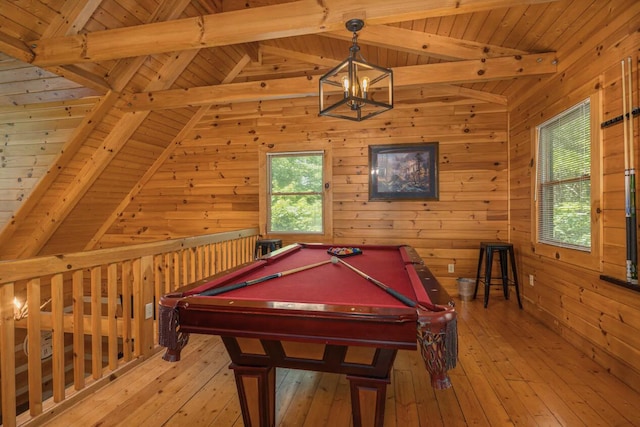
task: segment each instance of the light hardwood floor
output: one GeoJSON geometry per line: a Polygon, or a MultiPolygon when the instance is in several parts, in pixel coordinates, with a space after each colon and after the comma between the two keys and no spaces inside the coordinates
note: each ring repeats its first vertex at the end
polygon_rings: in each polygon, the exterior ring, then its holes
{"type": "MultiPolygon", "coordinates": [[[[519,310],[515,301],[505,301],[496,293],[492,295],[488,309],[483,309],[481,301],[457,302],[459,317],[459,363],[451,373],[453,388],[443,391],[433,391],[418,351],[399,351],[387,392],[385,427],[440,426],[640,426],[640,394],[633,391],[524,312],[519,310]]],[[[229,361],[219,337],[193,335],[178,364],[162,361],[160,354],[118,378],[47,424],[51,426],[190,426],[211,426],[222,427],[243,425],[232,372],[228,368],[229,361]]],[[[349,386],[344,376],[283,369],[277,372],[277,426],[339,427],[351,425],[349,386]]]]}

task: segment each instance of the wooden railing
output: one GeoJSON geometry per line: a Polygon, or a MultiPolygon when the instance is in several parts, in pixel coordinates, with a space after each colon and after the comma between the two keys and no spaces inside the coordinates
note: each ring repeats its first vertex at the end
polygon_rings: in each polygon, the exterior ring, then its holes
{"type": "Polygon", "coordinates": [[[156,304],[160,296],[188,283],[201,279],[252,260],[258,229],[246,229],[238,231],[115,248],[13,261],[0,262],[0,367],[2,420],[4,427],[27,423],[39,416],[72,403],[90,390],[150,356],[157,350],[156,304]],[[28,406],[28,410],[19,415],[20,409],[28,406]]]}

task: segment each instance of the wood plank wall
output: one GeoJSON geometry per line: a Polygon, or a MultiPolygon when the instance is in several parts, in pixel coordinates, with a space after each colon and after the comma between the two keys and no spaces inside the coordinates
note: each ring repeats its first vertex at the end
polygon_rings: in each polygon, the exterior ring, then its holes
{"type": "MultiPolygon", "coordinates": [[[[629,55],[633,55],[634,83],[634,105],[638,106],[638,52],[640,48],[640,36],[638,32],[640,15],[630,14],[622,18],[625,22],[619,26],[612,25],[593,35],[582,48],[568,53],[559,74],[545,81],[535,89],[535,96],[512,99],[513,110],[510,115],[510,194],[512,239],[520,256],[519,264],[521,276],[527,284],[523,286],[525,308],[586,354],[616,375],[636,390],[640,389],[640,292],[626,289],[599,279],[602,273],[625,280],[625,252],[622,124],[602,131],[603,193],[601,197],[603,233],[602,271],[539,255],[533,252],[532,219],[532,176],[535,172],[534,157],[534,130],[537,125],[595,93],[600,91],[603,99],[603,121],[622,114],[620,80],[620,61],[629,55]],[[528,284],[528,275],[534,275],[534,287],[528,284]]],[[[635,118],[636,156],[638,144],[638,119],[635,118]]]]}
{"type": "MultiPolygon", "coordinates": [[[[141,239],[160,239],[258,226],[259,217],[259,181],[265,177],[265,171],[259,168],[260,152],[283,149],[311,150],[326,147],[333,152],[333,176],[331,180],[333,203],[333,235],[328,238],[335,244],[406,243],[413,245],[438,277],[453,293],[456,277],[475,277],[479,243],[483,240],[507,239],[507,121],[506,106],[455,97],[428,98],[428,89],[422,89],[426,99],[418,104],[408,105],[398,101],[394,110],[360,123],[317,116],[317,100],[313,98],[227,105],[212,108],[151,179],[101,240],[100,246],[116,245],[141,239]],[[440,201],[368,202],[368,145],[429,142],[439,141],[440,201]],[[456,264],[454,273],[447,273],[447,264],[456,264]]],[[[281,236],[288,243],[293,237],[281,236]]]]}
{"type": "MultiPolygon", "coordinates": [[[[152,112],[121,149],[115,154],[113,159],[88,190],[85,195],[60,225],[57,233],[49,240],[44,248],[42,253],[61,253],[77,250],[77,241],[84,242],[90,241],[100,227],[116,210],[124,195],[128,193],[161,155],[188,121],[192,113],[189,108],[179,110],[152,112]],[[68,235],[76,235],[76,242],[69,239],[68,235]]],[[[179,237],[208,233],[204,232],[185,234],[179,237]]],[[[105,121],[112,126],[117,126],[118,122],[105,121]]],[[[121,244],[129,244],[134,243],[120,240],[121,244]]],[[[140,239],[136,239],[137,244],[144,241],[140,239]]]]}
{"type": "Polygon", "coordinates": [[[10,221],[12,215],[29,195],[40,178],[45,175],[49,166],[60,153],[64,144],[97,102],[99,98],[90,96],[95,93],[48,71],[30,65],[0,53],[0,133],[2,137],[0,141],[0,222],[3,225],[10,221]],[[16,75],[20,75],[26,81],[15,85],[16,75]]]}

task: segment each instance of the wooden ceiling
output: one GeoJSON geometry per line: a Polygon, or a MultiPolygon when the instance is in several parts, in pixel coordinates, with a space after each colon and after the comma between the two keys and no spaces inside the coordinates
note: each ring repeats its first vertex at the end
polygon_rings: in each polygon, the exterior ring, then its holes
{"type": "MultiPolygon", "coordinates": [[[[36,255],[56,233],[65,219],[90,205],[91,195],[103,174],[121,172],[120,179],[104,183],[100,197],[111,198],[114,207],[125,200],[186,126],[203,114],[202,108],[215,108],[232,103],[317,96],[318,78],[347,56],[351,35],[343,26],[349,18],[363,18],[365,25],[358,38],[365,60],[394,70],[396,109],[431,99],[461,97],[506,105],[512,95],[529,91],[533,82],[562,70],[562,59],[590,35],[586,29],[601,28],[617,11],[615,6],[624,1],[578,0],[419,0],[401,1],[379,0],[139,0],[50,0],[0,1],[0,126],[2,133],[0,176],[0,247],[8,247],[13,239],[27,239],[30,243],[0,253],[0,259],[36,255]],[[114,154],[128,149],[139,161],[136,166],[118,164],[114,154]]],[[[81,246],[91,249],[99,232],[81,246]]]]}

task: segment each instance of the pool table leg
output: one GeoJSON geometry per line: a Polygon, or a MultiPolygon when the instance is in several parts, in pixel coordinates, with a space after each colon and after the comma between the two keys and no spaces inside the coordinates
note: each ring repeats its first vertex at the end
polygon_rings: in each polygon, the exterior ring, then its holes
{"type": "Polygon", "coordinates": [[[351,375],[347,375],[347,378],[350,382],[353,423],[354,427],[382,427],[384,422],[384,415],[386,391],[387,384],[390,383],[389,377],[380,379],[368,377],[363,377],[351,375]]]}
{"type": "Polygon", "coordinates": [[[235,378],[245,427],[275,427],[275,378],[276,368],[270,367],[260,367],[236,365],[232,363],[229,367],[234,370],[235,378]]]}

